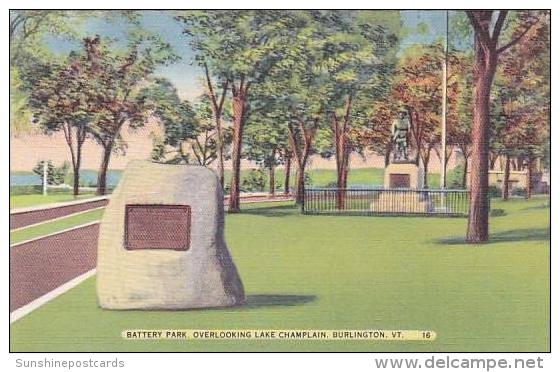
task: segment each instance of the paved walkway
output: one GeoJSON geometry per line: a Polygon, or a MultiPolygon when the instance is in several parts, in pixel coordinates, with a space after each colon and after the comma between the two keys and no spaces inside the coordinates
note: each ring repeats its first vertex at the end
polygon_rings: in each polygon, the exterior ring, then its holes
{"type": "MultiPolygon", "coordinates": [[[[10,214],[10,230],[23,228],[27,226],[49,221],[54,219],[89,210],[106,206],[109,200],[96,198],[95,200],[89,201],[72,202],[71,204],[58,206],[46,206],[44,209],[39,207],[20,212],[16,211],[10,214]]],[[[248,203],[274,201],[284,201],[293,200],[292,196],[279,196],[272,198],[266,195],[259,195],[257,196],[241,196],[241,203],[248,203]]],[[[223,205],[227,206],[229,198],[226,194],[223,205]]]]}
{"type": "MultiPolygon", "coordinates": [[[[18,245],[10,248],[10,312],[23,306],[96,267],[97,243],[99,228],[98,223],[49,236],[18,245]]],[[[271,202],[293,200],[293,198],[283,196],[272,198],[265,196],[254,196],[242,198],[241,203],[271,202]]],[[[228,202],[226,198],[223,203],[227,206],[228,202]]]]}
{"type": "Polygon", "coordinates": [[[19,245],[10,249],[10,312],[23,306],[80,275],[96,267],[96,254],[99,225],[95,224],[54,235],[19,245]]]}
{"type": "Polygon", "coordinates": [[[60,206],[50,207],[21,212],[12,212],[10,215],[10,230],[24,227],[62,217],[72,214],[106,206],[108,202],[108,199],[97,199],[89,202],[86,200],[83,202],[60,206]]]}

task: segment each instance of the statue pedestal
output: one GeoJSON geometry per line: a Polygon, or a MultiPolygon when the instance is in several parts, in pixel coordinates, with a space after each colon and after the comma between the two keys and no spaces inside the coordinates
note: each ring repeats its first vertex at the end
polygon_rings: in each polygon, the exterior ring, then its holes
{"type": "Polygon", "coordinates": [[[430,213],[433,209],[433,205],[428,195],[424,193],[415,191],[423,189],[424,177],[424,173],[422,168],[409,161],[405,161],[399,162],[397,161],[392,163],[385,169],[384,182],[384,190],[381,190],[370,206],[371,212],[394,214],[423,214],[430,213]]]}
{"type": "Polygon", "coordinates": [[[431,200],[421,193],[406,191],[404,192],[394,191],[392,192],[382,192],[375,201],[374,200],[370,206],[370,210],[373,212],[395,214],[426,214],[433,211],[433,204],[431,200]]]}
{"type": "Polygon", "coordinates": [[[422,189],[425,175],[422,168],[411,162],[393,162],[385,169],[384,180],[384,188],[387,189],[399,188],[416,189],[422,189]]]}

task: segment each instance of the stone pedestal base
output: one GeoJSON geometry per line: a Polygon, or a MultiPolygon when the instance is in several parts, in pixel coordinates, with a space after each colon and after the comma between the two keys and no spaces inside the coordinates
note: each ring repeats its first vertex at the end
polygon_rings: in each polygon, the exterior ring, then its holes
{"type": "Polygon", "coordinates": [[[371,212],[398,214],[416,213],[420,214],[425,213],[430,213],[433,209],[433,205],[427,193],[418,192],[423,186],[425,176],[422,168],[411,162],[393,162],[385,169],[384,182],[384,190],[380,191],[370,206],[371,212]]]}
{"type": "Polygon", "coordinates": [[[421,214],[433,212],[433,205],[432,201],[421,193],[413,191],[408,192],[406,191],[401,192],[397,191],[383,191],[378,197],[370,206],[372,212],[397,214],[400,213],[406,214],[407,213],[416,213],[421,214]]]}
{"type": "Polygon", "coordinates": [[[392,163],[385,169],[384,182],[384,188],[387,189],[401,188],[412,189],[419,189],[423,188],[424,178],[425,176],[422,168],[413,163],[407,162],[400,163],[396,162],[397,163],[392,163]]]}

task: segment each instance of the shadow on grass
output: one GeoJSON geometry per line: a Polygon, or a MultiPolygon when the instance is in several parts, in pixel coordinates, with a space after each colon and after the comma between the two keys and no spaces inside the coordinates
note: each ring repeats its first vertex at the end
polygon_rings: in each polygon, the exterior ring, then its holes
{"type": "Polygon", "coordinates": [[[241,311],[247,309],[252,309],[270,307],[288,307],[302,305],[315,301],[318,297],[314,295],[271,294],[259,294],[255,295],[247,295],[244,304],[231,306],[217,307],[206,307],[182,309],[163,309],[157,308],[135,309],[102,309],[100,310],[111,312],[129,312],[133,313],[138,312],[140,313],[145,312],[187,312],[210,311],[241,311]]]}
{"type": "Polygon", "coordinates": [[[542,204],[528,207],[523,208],[523,210],[533,210],[546,209],[550,209],[550,204],[548,203],[544,203],[546,204],[542,204]]]}
{"type": "Polygon", "coordinates": [[[278,307],[302,305],[308,303],[315,301],[317,297],[313,295],[290,295],[268,294],[261,294],[257,295],[248,295],[246,298],[246,303],[240,306],[240,308],[278,307]]]}
{"type": "Polygon", "coordinates": [[[242,210],[242,214],[249,215],[254,215],[268,217],[282,217],[293,216],[299,214],[300,208],[294,205],[284,205],[280,206],[261,207],[255,208],[249,208],[242,210]]]}
{"type": "MultiPolygon", "coordinates": [[[[545,241],[550,240],[550,228],[539,228],[537,229],[524,229],[510,230],[492,234],[491,233],[489,241],[484,244],[489,244],[507,242],[536,241],[545,241]]],[[[464,235],[459,237],[452,237],[435,240],[436,244],[449,245],[462,245],[466,244],[464,235]]]]}

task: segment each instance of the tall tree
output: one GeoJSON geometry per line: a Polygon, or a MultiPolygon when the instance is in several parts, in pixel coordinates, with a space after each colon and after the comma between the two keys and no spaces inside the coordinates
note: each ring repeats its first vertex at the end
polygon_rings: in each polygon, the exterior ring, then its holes
{"type": "Polygon", "coordinates": [[[137,13],[133,11],[79,11],[57,10],[11,10],[9,17],[10,63],[10,92],[11,102],[10,109],[11,113],[10,127],[14,134],[28,133],[33,129],[30,125],[30,113],[27,109],[27,99],[33,90],[33,86],[44,64],[61,62],[62,58],[53,51],[45,41],[46,37],[76,41],[80,41],[86,31],[84,25],[87,20],[100,19],[110,22],[120,22],[125,21],[135,23],[138,17],[137,13]]]}
{"type": "MultiPolygon", "coordinates": [[[[439,44],[427,45],[429,46],[412,47],[405,51],[405,54],[398,67],[392,91],[392,98],[408,111],[412,126],[412,142],[416,150],[416,163],[424,167],[424,187],[428,188],[427,177],[430,158],[434,149],[440,158],[444,156],[447,163],[452,151],[452,142],[444,149],[437,148],[441,140],[441,127],[440,122],[442,93],[441,62],[444,58],[443,49],[439,44]]],[[[448,102],[453,104],[456,91],[457,58],[450,54],[449,59],[450,68],[448,74],[448,102]]],[[[448,124],[453,124],[453,120],[448,120],[448,124]]]]}
{"type": "Polygon", "coordinates": [[[224,105],[229,86],[229,81],[227,77],[222,76],[222,82],[217,87],[213,82],[209,71],[208,64],[202,61],[202,64],[204,69],[205,81],[207,90],[206,94],[210,101],[213,118],[216,130],[216,143],[218,164],[217,171],[221,185],[224,186],[224,162],[225,158],[224,151],[225,144],[224,137],[224,129],[222,125],[222,119],[224,111],[224,105]]]}
{"type": "Polygon", "coordinates": [[[390,159],[393,149],[393,144],[391,130],[391,123],[399,109],[398,103],[390,97],[387,96],[386,99],[379,100],[373,104],[373,109],[371,117],[369,119],[369,124],[362,132],[360,139],[364,141],[363,146],[384,158],[384,166],[387,167],[390,163],[390,159]]]}
{"type": "Polygon", "coordinates": [[[76,34],[75,26],[76,28],[75,19],[71,20],[73,14],[72,12],[56,10],[11,10],[9,17],[10,59],[10,66],[21,67],[35,61],[40,57],[44,57],[48,52],[44,45],[42,38],[48,34],[66,37],[74,37],[76,34]]]}
{"type": "MultiPolygon", "coordinates": [[[[287,145],[286,129],[277,122],[274,113],[266,112],[266,105],[259,110],[251,115],[247,124],[247,128],[244,149],[245,158],[256,162],[268,170],[269,192],[271,196],[275,196],[276,186],[276,180],[275,173],[276,167],[283,162],[282,151],[287,145]]],[[[269,109],[273,109],[272,105],[269,109]]]]}
{"type": "MultiPolygon", "coordinates": [[[[321,25],[325,38],[323,59],[330,76],[330,92],[327,110],[329,114],[332,127],[334,154],[337,167],[337,185],[341,190],[347,187],[350,154],[354,151],[361,150],[360,143],[356,138],[357,128],[367,125],[372,100],[387,93],[390,86],[390,73],[396,61],[396,48],[401,17],[395,12],[348,11],[338,12],[326,11],[318,14],[317,18],[321,25]]],[[[337,204],[338,208],[344,208],[345,193],[342,191],[338,193],[337,204]]]]}
{"type": "Polygon", "coordinates": [[[281,148],[279,154],[281,161],[284,166],[284,179],[283,192],[284,196],[290,195],[291,189],[291,169],[293,155],[291,149],[288,144],[281,148]]]}
{"type": "Polygon", "coordinates": [[[287,160],[286,173],[290,170],[291,162],[295,162],[296,172],[296,203],[301,204],[304,198],[305,184],[305,172],[311,155],[319,151],[319,147],[315,143],[317,138],[324,130],[326,122],[325,107],[329,81],[329,73],[324,60],[325,52],[324,35],[321,31],[321,27],[317,20],[317,12],[304,11],[296,13],[300,22],[291,37],[290,47],[282,60],[273,67],[266,82],[259,87],[258,94],[257,110],[264,110],[271,123],[282,126],[281,133],[285,133],[286,139],[283,148],[283,157],[287,160]]]}
{"type": "Polygon", "coordinates": [[[192,49],[197,53],[196,60],[209,70],[210,74],[222,81],[227,81],[232,97],[233,126],[232,151],[232,176],[230,190],[229,213],[235,213],[240,211],[239,197],[240,171],[244,127],[247,119],[252,86],[263,81],[277,61],[281,60],[285,49],[289,47],[287,39],[282,36],[287,34],[291,21],[290,12],[264,10],[246,11],[228,11],[189,11],[176,17],[184,26],[184,33],[190,36],[192,49]]]}
{"type": "Polygon", "coordinates": [[[469,56],[459,56],[459,66],[465,66],[462,73],[458,73],[456,99],[449,104],[448,121],[452,123],[451,127],[448,133],[449,142],[460,150],[463,160],[463,171],[461,181],[462,188],[466,188],[469,160],[471,153],[471,138],[472,116],[472,95],[471,91],[472,81],[472,76],[466,67],[469,56]]]}
{"type": "Polygon", "coordinates": [[[475,34],[475,52],[473,68],[474,85],[473,90],[473,120],[472,131],[471,180],[470,184],[471,190],[470,208],[466,240],[470,243],[479,243],[488,241],[488,216],[489,212],[488,181],[490,130],[490,92],[498,64],[498,56],[521,41],[530,30],[537,24],[545,21],[546,13],[533,11],[528,11],[517,13],[514,22],[512,22],[511,39],[505,43],[500,43],[500,37],[508,16],[508,11],[502,10],[494,17],[495,12],[491,10],[481,10],[479,11],[466,11],[475,34]]]}
{"type": "Polygon", "coordinates": [[[140,95],[147,105],[152,108],[153,115],[158,118],[163,127],[163,138],[157,137],[154,138],[154,149],[152,153],[153,160],[177,164],[190,164],[192,152],[188,151],[185,145],[187,141],[196,139],[199,134],[198,128],[200,124],[199,119],[195,110],[189,101],[181,100],[176,89],[172,83],[165,79],[156,79],[152,85],[141,90],[140,95]]]}
{"type": "MultiPolygon", "coordinates": [[[[212,100],[207,95],[203,95],[194,106],[197,118],[196,137],[190,141],[192,152],[198,165],[208,166],[218,160],[217,172],[220,179],[223,180],[223,161],[229,159],[226,153],[231,144],[232,134],[231,128],[222,126],[221,120],[217,121],[212,100]]],[[[229,112],[222,110],[220,115],[226,119],[230,119],[229,112]]]]}
{"type": "Polygon", "coordinates": [[[505,158],[504,177],[502,185],[502,196],[505,201],[509,196],[509,180],[512,158],[519,157],[523,158],[527,164],[528,180],[526,193],[527,197],[531,196],[532,174],[534,160],[545,155],[544,149],[548,146],[548,140],[550,128],[549,97],[549,84],[550,72],[548,58],[549,49],[548,26],[545,22],[536,26],[515,46],[502,55],[502,62],[498,69],[495,85],[493,105],[494,110],[498,112],[500,125],[493,130],[491,147],[498,149],[498,153],[505,158]]]}
{"type": "Polygon", "coordinates": [[[52,64],[43,64],[41,76],[36,79],[29,101],[34,113],[34,121],[40,124],[46,133],[62,131],[66,142],[69,149],[73,171],[73,192],[75,196],[79,194],[80,172],[82,160],[82,148],[92,124],[96,119],[94,101],[90,98],[97,94],[96,86],[91,79],[92,61],[87,54],[72,52],[68,58],[60,65],[52,64]]]}
{"type": "Polygon", "coordinates": [[[157,66],[174,61],[176,57],[168,44],[161,41],[160,37],[138,30],[131,30],[128,35],[128,44],[124,52],[113,49],[104,44],[99,37],[84,39],[84,47],[87,57],[91,62],[91,78],[96,84],[96,94],[92,98],[96,107],[97,119],[89,129],[92,136],[102,148],[102,158],[98,174],[97,187],[97,194],[104,195],[107,189],[107,172],[112,154],[125,146],[121,133],[122,129],[126,124],[130,128],[137,128],[144,125],[153,107],[148,102],[142,92],[157,66]]]}
{"type": "MultiPolygon", "coordinates": [[[[204,166],[210,166],[218,157],[218,151],[217,128],[212,111],[210,98],[206,95],[201,95],[194,105],[187,100],[182,100],[173,84],[166,79],[158,78],[151,86],[142,90],[142,94],[153,109],[153,113],[161,122],[163,129],[163,136],[154,135],[152,139],[154,144],[152,155],[152,160],[173,164],[194,164],[204,166]]],[[[224,144],[231,140],[231,132],[222,128],[224,144]]]]}
{"type": "Polygon", "coordinates": [[[10,64],[10,128],[12,133],[16,135],[31,132],[32,114],[28,108],[28,98],[39,74],[47,63],[54,63],[53,56],[43,43],[43,37],[47,35],[56,35],[71,36],[75,33],[68,21],[68,14],[63,11],[45,10],[11,10],[9,16],[10,64]]]}

